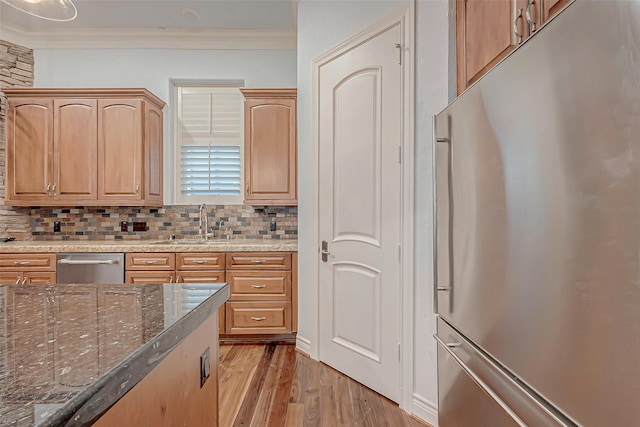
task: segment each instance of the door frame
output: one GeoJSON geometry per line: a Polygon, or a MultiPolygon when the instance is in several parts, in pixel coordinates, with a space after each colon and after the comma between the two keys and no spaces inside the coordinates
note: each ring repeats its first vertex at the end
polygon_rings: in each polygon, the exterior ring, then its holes
{"type": "Polygon", "coordinates": [[[401,210],[400,214],[401,228],[400,263],[400,335],[400,407],[407,410],[412,403],[413,395],[414,353],[414,190],[414,133],[415,101],[414,78],[415,32],[414,24],[415,4],[411,1],[343,43],[316,58],[312,62],[312,131],[311,148],[316,160],[311,166],[312,199],[314,203],[311,227],[312,241],[318,252],[311,264],[309,291],[316,301],[316,306],[312,308],[315,327],[313,332],[315,336],[310,340],[297,340],[297,348],[309,354],[315,361],[319,359],[320,300],[319,295],[319,255],[320,249],[319,228],[320,206],[318,201],[319,193],[319,71],[321,66],[392,27],[400,23],[402,39],[402,86],[403,96],[401,118],[402,122],[402,136],[400,157],[402,161],[401,188],[401,210]]]}

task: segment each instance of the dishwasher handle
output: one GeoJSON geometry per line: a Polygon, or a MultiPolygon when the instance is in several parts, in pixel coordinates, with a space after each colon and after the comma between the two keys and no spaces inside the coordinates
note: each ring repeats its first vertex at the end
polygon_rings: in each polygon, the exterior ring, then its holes
{"type": "Polygon", "coordinates": [[[80,260],[66,259],[57,260],[58,264],[75,265],[96,265],[105,264],[112,265],[120,263],[118,259],[105,259],[107,260],[94,259],[80,260]]]}

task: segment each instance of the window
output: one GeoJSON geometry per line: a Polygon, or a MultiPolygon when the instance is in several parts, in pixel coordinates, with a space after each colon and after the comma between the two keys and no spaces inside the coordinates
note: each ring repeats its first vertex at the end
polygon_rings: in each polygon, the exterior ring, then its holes
{"type": "Polygon", "coordinates": [[[243,204],[243,97],[238,87],[219,86],[201,87],[176,87],[177,110],[176,119],[176,203],[181,204],[243,204]]]}

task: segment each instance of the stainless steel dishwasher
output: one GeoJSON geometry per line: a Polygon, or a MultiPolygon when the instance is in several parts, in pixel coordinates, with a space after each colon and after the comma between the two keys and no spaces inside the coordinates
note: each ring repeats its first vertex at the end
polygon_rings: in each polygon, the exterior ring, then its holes
{"type": "Polygon", "coordinates": [[[81,284],[124,284],[124,253],[59,253],[57,259],[57,283],[62,284],[80,283],[81,284]]]}

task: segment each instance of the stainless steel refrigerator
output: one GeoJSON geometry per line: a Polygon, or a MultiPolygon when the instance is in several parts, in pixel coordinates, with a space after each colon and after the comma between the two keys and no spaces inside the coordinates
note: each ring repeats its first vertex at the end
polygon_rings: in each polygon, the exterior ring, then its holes
{"type": "Polygon", "coordinates": [[[439,409],[439,427],[460,426],[556,425],[625,426],[640,425],[640,1],[576,1],[435,117],[434,136],[436,290],[439,409]]]}

